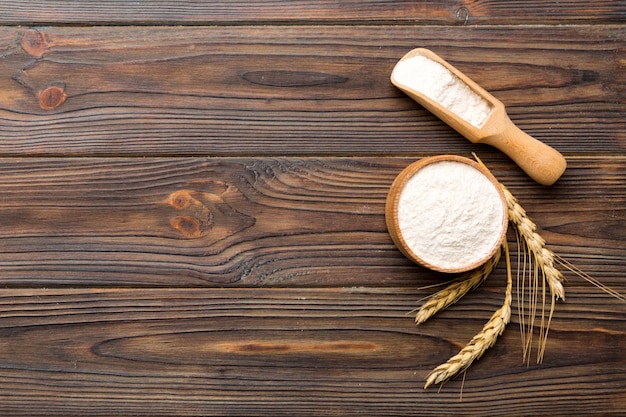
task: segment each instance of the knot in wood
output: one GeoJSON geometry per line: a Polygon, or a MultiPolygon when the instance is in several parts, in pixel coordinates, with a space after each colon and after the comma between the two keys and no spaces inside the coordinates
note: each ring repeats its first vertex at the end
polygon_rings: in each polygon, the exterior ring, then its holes
{"type": "Polygon", "coordinates": [[[207,224],[207,222],[189,215],[181,216],[174,217],[170,219],[170,225],[177,230],[187,238],[197,238],[201,237],[205,234],[206,230],[205,229],[211,224],[207,224]]]}
{"type": "Polygon", "coordinates": [[[42,33],[34,29],[27,29],[22,35],[20,41],[20,45],[25,52],[32,56],[36,58],[40,58],[49,50],[48,46],[49,46],[45,35],[42,33]]]}
{"type": "Polygon", "coordinates": [[[237,187],[218,180],[197,180],[190,183],[190,188],[181,189],[170,193],[164,202],[170,209],[167,215],[170,226],[186,239],[202,238],[207,245],[222,241],[226,238],[244,230],[254,225],[256,221],[254,217],[249,216],[236,209],[233,205],[248,205],[247,200],[237,187]]]}
{"type": "Polygon", "coordinates": [[[464,6],[462,6],[456,10],[456,18],[457,22],[463,25],[464,25],[468,24],[470,17],[470,12],[468,8],[464,6]]]}
{"type": "Polygon", "coordinates": [[[197,238],[206,236],[213,225],[213,216],[212,212],[204,203],[193,197],[189,190],[180,190],[169,195],[168,204],[177,210],[184,212],[180,215],[170,218],[170,225],[187,238],[197,238]]]}
{"type": "Polygon", "coordinates": [[[191,205],[194,200],[189,191],[185,190],[181,190],[171,194],[169,198],[169,204],[177,210],[181,210],[185,209],[191,205]]]}
{"type": "Polygon", "coordinates": [[[39,92],[38,97],[39,104],[42,109],[47,110],[52,110],[58,107],[66,101],[67,95],[63,85],[52,85],[39,92]]]}

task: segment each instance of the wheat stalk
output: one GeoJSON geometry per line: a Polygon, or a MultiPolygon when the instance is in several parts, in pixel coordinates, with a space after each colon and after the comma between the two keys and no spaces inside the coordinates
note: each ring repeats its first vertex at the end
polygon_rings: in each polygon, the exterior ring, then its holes
{"type": "MultiPolygon", "coordinates": [[[[537,356],[537,362],[540,363],[543,359],[549,329],[553,315],[556,299],[565,299],[565,291],[563,285],[564,278],[560,270],[555,267],[556,255],[545,246],[545,241],[539,234],[535,225],[519,202],[506,187],[500,183],[506,201],[509,220],[514,227],[516,233],[518,246],[518,263],[517,282],[518,310],[523,347],[523,358],[529,363],[536,317],[538,313],[537,304],[541,299],[539,330],[540,328],[537,356]],[[547,320],[546,319],[546,282],[550,290],[551,300],[547,320]],[[524,296],[528,290],[529,296],[529,310],[526,316],[524,296]]],[[[475,158],[479,164],[488,169],[480,159],[474,154],[475,158]]]]}
{"type": "Polygon", "coordinates": [[[530,358],[530,352],[537,313],[537,303],[541,300],[540,329],[537,358],[539,364],[543,359],[549,329],[554,311],[556,299],[565,299],[565,291],[563,285],[563,275],[555,265],[556,255],[545,246],[545,240],[538,234],[536,224],[530,219],[521,205],[505,186],[500,184],[507,202],[509,220],[514,225],[518,238],[519,252],[525,254],[521,269],[523,274],[520,279],[519,266],[518,267],[518,289],[520,324],[522,331],[522,340],[524,348],[524,359],[528,362],[530,358]],[[530,299],[528,315],[525,318],[524,307],[525,283],[528,282],[529,295],[530,299]],[[548,286],[551,294],[551,300],[548,315],[546,322],[546,301],[545,282],[548,286]]]}
{"type": "Polygon", "coordinates": [[[455,303],[467,293],[476,288],[490,275],[497,265],[501,257],[501,250],[497,250],[489,260],[479,267],[462,275],[443,289],[428,297],[416,313],[415,322],[421,324],[440,311],[455,303]]]}
{"type": "Polygon", "coordinates": [[[545,246],[545,240],[538,234],[536,224],[527,216],[526,212],[516,199],[505,186],[501,184],[501,187],[504,193],[508,208],[509,219],[516,227],[516,229],[522,238],[531,255],[533,260],[539,268],[556,298],[565,299],[565,293],[562,283],[564,279],[562,274],[555,266],[555,254],[545,246]]]}
{"type": "Polygon", "coordinates": [[[512,278],[508,245],[505,239],[503,245],[507,267],[507,285],[505,293],[505,297],[503,305],[496,311],[478,334],[474,336],[468,344],[456,355],[452,357],[446,362],[438,366],[427,376],[424,388],[428,388],[430,385],[443,383],[456,375],[460,372],[466,370],[473,362],[481,357],[485,351],[494,345],[497,339],[503,332],[511,317],[512,287],[512,278]]]}

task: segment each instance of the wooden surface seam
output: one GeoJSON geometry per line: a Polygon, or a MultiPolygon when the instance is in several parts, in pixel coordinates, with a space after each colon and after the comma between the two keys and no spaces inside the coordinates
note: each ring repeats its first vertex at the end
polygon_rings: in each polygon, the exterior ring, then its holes
{"type": "MultiPolygon", "coordinates": [[[[93,2],[24,0],[19,3],[0,1],[0,408],[1,416],[420,416],[437,415],[525,416],[626,415],[626,305],[565,270],[566,301],[556,303],[543,364],[522,361],[520,296],[514,288],[512,322],[494,346],[462,376],[437,389],[421,389],[430,370],[460,350],[503,302],[505,267],[500,264],[483,285],[418,327],[410,311],[449,277],[415,265],[401,255],[385,228],[384,207],[390,184],[407,165],[423,157],[442,154],[479,155],[496,177],[517,197],[552,250],[603,283],[626,295],[626,5],[619,1],[441,1],[437,2],[377,1],[146,1],[104,0],[93,2]],[[538,186],[498,149],[471,143],[390,84],[391,69],[406,52],[419,46],[432,49],[504,103],[515,125],[565,154],[568,168],[553,187],[538,186]]],[[[516,254],[515,235],[509,231],[514,268],[525,261],[516,254]]]]}

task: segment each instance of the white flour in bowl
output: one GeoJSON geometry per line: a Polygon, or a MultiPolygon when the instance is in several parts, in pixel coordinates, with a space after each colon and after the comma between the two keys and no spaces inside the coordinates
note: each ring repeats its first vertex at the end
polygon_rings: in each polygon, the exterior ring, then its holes
{"type": "Polygon", "coordinates": [[[472,125],[478,128],[482,127],[489,117],[492,107],[489,102],[472,90],[449,70],[441,64],[421,55],[416,55],[399,62],[394,69],[393,74],[396,81],[403,85],[419,92],[438,103],[472,125]]]}
{"type": "Polygon", "coordinates": [[[397,210],[399,230],[409,249],[422,260],[438,268],[448,270],[462,269],[490,255],[500,243],[505,224],[505,207],[497,187],[479,170],[463,162],[443,160],[431,163],[418,170],[406,183],[400,193],[397,210]]]}

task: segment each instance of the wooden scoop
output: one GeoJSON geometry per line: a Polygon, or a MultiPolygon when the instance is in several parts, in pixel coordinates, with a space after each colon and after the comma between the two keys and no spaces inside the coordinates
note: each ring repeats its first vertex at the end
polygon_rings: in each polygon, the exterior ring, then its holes
{"type": "MultiPolygon", "coordinates": [[[[391,74],[391,82],[397,87],[472,142],[489,144],[501,150],[517,163],[519,167],[538,183],[545,185],[551,185],[561,176],[566,167],[566,160],[558,151],[523,132],[510,120],[506,112],[504,104],[466,76],[430,50],[422,48],[418,48],[408,52],[398,63],[391,74]],[[398,69],[402,62],[419,55],[442,65],[475,93],[488,103],[491,109],[486,120],[478,127],[461,117],[438,102],[412,87],[410,82],[405,79],[400,79],[398,69]]],[[[415,77],[424,76],[415,72],[415,77]]]]}

